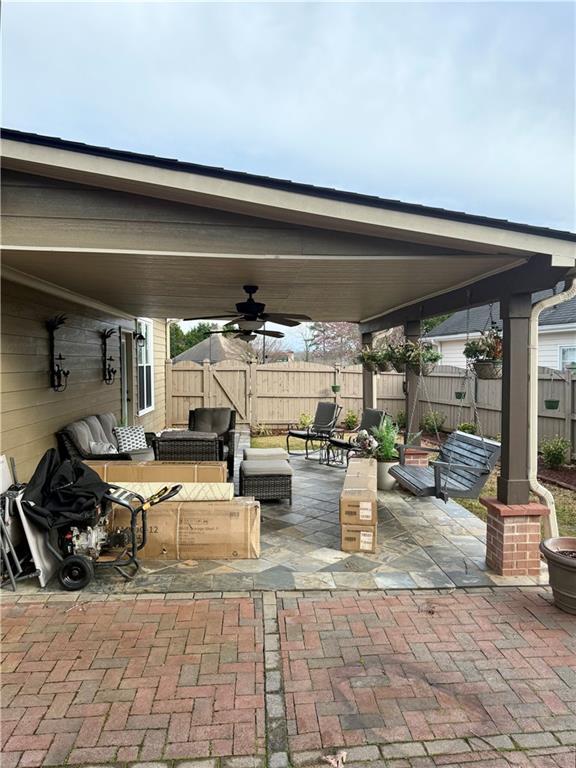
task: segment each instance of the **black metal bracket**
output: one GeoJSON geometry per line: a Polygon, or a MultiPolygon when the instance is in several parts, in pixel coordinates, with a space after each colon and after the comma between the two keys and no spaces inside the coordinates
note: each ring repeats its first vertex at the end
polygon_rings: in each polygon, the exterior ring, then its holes
{"type": "Polygon", "coordinates": [[[64,369],[62,364],[65,359],[60,352],[56,358],[55,351],[55,333],[58,328],[65,324],[67,317],[63,315],[57,315],[47,320],[45,324],[49,337],[49,344],[50,366],[49,374],[50,378],[50,387],[56,392],[63,392],[67,387],[70,371],[64,369]]]}
{"type": "Polygon", "coordinates": [[[108,330],[100,332],[102,347],[102,374],[103,382],[107,385],[113,385],[117,371],[112,365],[114,358],[113,356],[108,356],[107,345],[108,340],[116,333],[116,329],[108,329],[108,330]]]}

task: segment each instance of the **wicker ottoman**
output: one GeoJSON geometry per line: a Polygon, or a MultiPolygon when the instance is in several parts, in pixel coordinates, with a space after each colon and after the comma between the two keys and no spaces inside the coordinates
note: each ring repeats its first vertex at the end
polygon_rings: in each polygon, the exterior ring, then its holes
{"type": "Polygon", "coordinates": [[[254,496],[257,500],[288,499],[290,504],[292,503],[292,481],[293,469],[287,461],[243,460],[240,466],[240,496],[254,496]]]}
{"type": "Polygon", "coordinates": [[[278,461],[289,461],[289,455],[285,449],[278,447],[274,448],[245,448],[243,452],[243,459],[249,461],[262,460],[271,461],[269,460],[278,461]]]}

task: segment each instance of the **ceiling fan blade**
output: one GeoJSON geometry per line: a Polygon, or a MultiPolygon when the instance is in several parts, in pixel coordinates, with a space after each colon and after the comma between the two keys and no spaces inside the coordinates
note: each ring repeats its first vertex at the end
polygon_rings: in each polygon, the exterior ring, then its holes
{"type": "Polygon", "coordinates": [[[262,317],[269,321],[277,323],[281,323],[285,320],[293,322],[294,324],[298,324],[301,322],[307,322],[312,320],[309,316],[300,314],[293,314],[289,312],[284,313],[264,313],[262,317]]]}
{"type": "Polygon", "coordinates": [[[264,322],[272,322],[276,324],[283,325],[289,327],[295,327],[301,324],[300,321],[292,319],[282,315],[272,315],[266,314],[261,316],[264,322]]]}
{"type": "Polygon", "coordinates": [[[276,338],[284,338],[285,334],[281,332],[277,331],[261,330],[254,330],[256,331],[251,332],[259,335],[266,336],[276,338]]]}
{"type": "Polygon", "coordinates": [[[237,313],[229,313],[231,314],[222,313],[222,314],[211,316],[204,315],[195,317],[183,318],[182,319],[187,322],[187,321],[206,320],[226,320],[230,318],[237,318],[239,317],[237,313]]]}

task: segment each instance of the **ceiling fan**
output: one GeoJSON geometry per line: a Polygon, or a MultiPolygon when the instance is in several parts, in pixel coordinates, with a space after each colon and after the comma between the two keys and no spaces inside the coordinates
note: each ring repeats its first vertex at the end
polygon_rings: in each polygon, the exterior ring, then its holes
{"type": "Polygon", "coordinates": [[[228,334],[233,335],[233,338],[242,340],[248,342],[254,341],[258,335],[266,337],[279,338],[284,338],[284,333],[278,331],[268,330],[263,330],[255,329],[253,330],[241,328],[226,327],[223,329],[215,330],[208,332],[211,334],[228,334]]]}
{"type": "Polygon", "coordinates": [[[214,316],[205,316],[190,318],[184,320],[208,320],[213,319],[228,320],[224,329],[237,325],[243,331],[271,335],[278,333],[270,331],[260,331],[265,322],[271,322],[289,327],[298,326],[301,322],[312,320],[308,315],[289,313],[265,313],[265,304],[254,300],[253,296],[258,290],[258,286],[244,284],[243,289],[248,295],[248,299],[237,303],[235,312],[218,314],[214,316]]]}

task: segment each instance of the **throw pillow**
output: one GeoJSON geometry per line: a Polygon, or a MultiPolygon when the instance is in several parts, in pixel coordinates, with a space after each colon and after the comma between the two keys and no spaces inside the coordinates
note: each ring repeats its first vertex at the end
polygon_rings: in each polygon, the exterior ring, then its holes
{"type": "Polygon", "coordinates": [[[90,452],[93,454],[117,454],[118,452],[117,448],[111,443],[107,442],[95,441],[90,441],[90,452]]]}
{"type": "Polygon", "coordinates": [[[125,426],[123,427],[115,427],[114,431],[118,444],[118,452],[123,453],[147,448],[145,433],[143,426],[125,426]]]}

